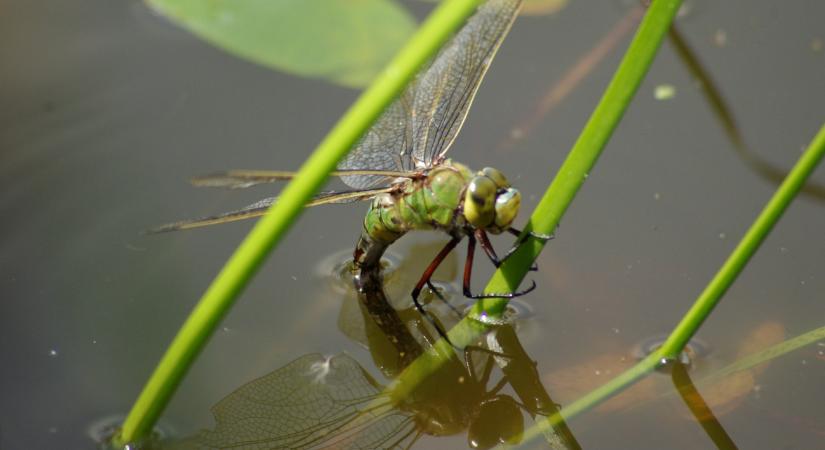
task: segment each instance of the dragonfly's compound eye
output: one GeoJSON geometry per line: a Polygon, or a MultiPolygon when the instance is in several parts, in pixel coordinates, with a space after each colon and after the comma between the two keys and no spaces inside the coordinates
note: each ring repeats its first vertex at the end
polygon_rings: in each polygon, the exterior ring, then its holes
{"type": "Polygon", "coordinates": [[[494,222],[495,218],[495,208],[496,194],[498,189],[495,182],[486,176],[481,175],[473,178],[470,182],[465,193],[464,208],[464,215],[467,221],[476,228],[486,228],[494,222]]]}
{"type": "Polygon", "coordinates": [[[499,189],[505,189],[510,187],[510,185],[503,173],[494,168],[486,167],[480,171],[480,175],[485,176],[493,181],[499,189]]]}
{"type": "Polygon", "coordinates": [[[510,226],[517,216],[520,206],[521,196],[519,191],[513,188],[509,188],[496,197],[495,206],[495,224],[498,229],[502,231],[510,227],[510,226]]]}

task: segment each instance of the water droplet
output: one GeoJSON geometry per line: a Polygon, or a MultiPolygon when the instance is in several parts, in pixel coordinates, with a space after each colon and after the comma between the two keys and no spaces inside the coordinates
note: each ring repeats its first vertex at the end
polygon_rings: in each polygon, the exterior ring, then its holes
{"type": "Polygon", "coordinates": [[[54,357],[58,356],[58,351],[55,349],[50,349],[49,352],[49,356],[54,357]]]}

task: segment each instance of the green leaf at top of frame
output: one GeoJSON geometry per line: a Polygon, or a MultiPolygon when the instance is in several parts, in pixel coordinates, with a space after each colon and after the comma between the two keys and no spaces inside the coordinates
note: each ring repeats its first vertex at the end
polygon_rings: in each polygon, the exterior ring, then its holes
{"type": "Polygon", "coordinates": [[[149,6],[174,22],[229,53],[265,66],[300,76],[318,78],[349,87],[364,87],[378,72],[414,31],[416,23],[412,16],[392,0],[146,0],[149,6]]]}

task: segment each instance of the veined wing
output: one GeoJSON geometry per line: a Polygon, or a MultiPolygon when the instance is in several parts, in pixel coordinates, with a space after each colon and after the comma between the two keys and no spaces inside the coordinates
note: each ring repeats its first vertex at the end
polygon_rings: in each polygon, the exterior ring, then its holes
{"type": "Polygon", "coordinates": [[[479,7],[475,14],[441,51],[429,69],[420,74],[416,82],[412,113],[412,139],[413,147],[412,158],[417,168],[430,167],[439,163],[451,145],[462,126],[478,88],[501,43],[512,25],[521,4],[521,0],[490,0],[479,7]]]}
{"type": "Polygon", "coordinates": [[[216,424],[213,430],[205,430],[184,442],[179,447],[205,449],[268,449],[272,448],[307,449],[341,449],[408,448],[419,434],[411,414],[394,408],[389,399],[381,394],[382,387],[353,359],[344,353],[329,357],[318,354],[310,354],[301,357],[281,368],[243,386],[223,399],[212,408],[216,424]]]}
{"type": "MultiPolygon", "coordinates": [[[[380,170],[404,172],[409,172],[415,170],[415,166],[410,158],[412,145],[411,138],[412,132],[411,103],[414,90],[412,84],[394,101],[387,108],[372,127],[364,134],[355,146],[338,166],[342,171],[353,170],[380,170]]],[[[359,175],[342,176],[342,181],[356,189],[367,189],[387,185],[392,182],[393,177],[387,176],[363,174],[359,175]]]]}
{"type": "MultiPolygon", "coordinates": [[[[262,184],[294,179],[297,172],[283,171],[253,170],[231,170],[192,178],[191,183],[198,187],[213,187],[233,189],[245,188],[262,184]]],[[[388,170],[375,170],[360,169],[356,170],[342,170],[330,172],[330,176],[339,177],[374,176],[392,179],[399,178],[413,178],[420,175],[420,172],[412,172],[388,170]]]]}
{"type": "MultiPolygon", "coordinates": [[[[388,170],[406,172],[431,167],[440,160],[449,148],[462,125],[478,87],[495,53],[510,27],[521,4],[521,0],[488,0],[441,51],[430,67],[418,75],[386,110],[374,125],[359,141],[338,167],[345,170],[361,169],[388,170]]],[[[356,189],[366,189],[389,184],[393,178],[379,175],[357,175],[342,177],[345,183],[356,189]]]]}
{"type": "MultiPolygon", "coordinates": [[[[146,231],[147,234],[152,234],[189,229],[259,217],[265,214],[269,207],[276,201],[278,197],[269,197],[239,209],[203,218],[180,221],[163,225],[146,231]]],[[[391,186],[377,189],[330,192],[322,192],[311,199],[305,206],[313,206],[332,203],[347,203],[368,200],[382,193],[392,192],[395,188],[391,186]]]]}

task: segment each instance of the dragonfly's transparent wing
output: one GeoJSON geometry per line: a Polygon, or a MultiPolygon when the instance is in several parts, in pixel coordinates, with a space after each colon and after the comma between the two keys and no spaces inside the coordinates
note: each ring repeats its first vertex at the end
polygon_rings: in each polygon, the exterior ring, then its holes
{"type": "MultiPolygon", "coordinates": [[[[387,109],[372,128],[363,136],[339,167],[344,170],[365,169],[378,170],[411,171],[432,166],[446,152],[462,125],[476,91],[496,51],[511,25],[522,0],[488,0],[442,50],[429,68],[419,74],[387,109]]],[[[393,181],[393,177],[374,175],[356,175],[342,177],[345,183],[356,189],[364,189],[387,185],[393,181]]]]}
{"type": "MultiPolygon", "coordinates": [[[[269,197],[239,209],[201,218],[184,220],[163,225],[144,231],[148,234],[154,234],[196,228],[248,219],[263,216],[278,197],[269,197]]],[[[305,206],[307,207],[333,203],[347,203],[368,200],[379,194],[393,191],[394,187],[387,187],[369,190],[336,191],[322,192],[313,197],[305,206]]]]}
{"type": "Polygon", "coordinates": [[[430,167],[438,163],[449,148],[463,124],[480,83],[501,43],[509,30],[521,4],[521,0],[490,0],[481,6],[465,25],[441,51],[430,68],[418,76],[413,103],[412,126],[413,159],[416,167],[430,167]]]}
{"type": "MultiPolygon", "coordinates": [[[[384,113],[360,140],[338,167],[343,170],[381,170],[405,172],[415,170],[410,157],[412,145],[410,138],[412,127],[411,110],[412,86],[408,86],[398,99],[388,106],[384,113]]],[[[344,182],[355,189],[366,189],[387,185],[395,179],[391,176],[371,175],[350,175],[341,177],[344,182]]]]}
{"type": "MultiPolygon", "coordinates": [[[[293,179],[298,172],[263,170],[230,170],[196,177],[189,179],[193,185],[199,187],[208,187],[234,189],[246,188],[258,185],[293,179]]],[[[335,177],[376,176],[382,177],[397,178],[409,177],[416,174],[407,171],[385,170],[374,170],[361,169],[357,170],[333,171],[328,176],[335,177]]]]}
{"type": "Polygon", "coordinates": [[[274,449],[279,448],[300,449],[319,448],[342,449],[405,448],[418,434],[411,415],[393,408],[386,397],[381,396],[381,386],[353,359],[344,353],[329,357],[318,354],[309,354],[301,357],[287,365],[263,377],[246,384],[222,400],[212,408],[216,423],[214,430],[206,430],[176,446],[177,448],[220,449],[274,449]]]}

